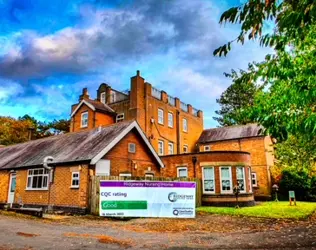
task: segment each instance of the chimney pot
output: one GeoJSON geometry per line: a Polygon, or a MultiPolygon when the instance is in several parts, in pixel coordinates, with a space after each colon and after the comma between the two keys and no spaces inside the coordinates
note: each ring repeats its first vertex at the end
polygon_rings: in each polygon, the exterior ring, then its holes
{"type": "Polygon", "coordinates": [[[138,69],[136,73],[137,73],[137,76],[140,76],[140,71],[138,69]]]}

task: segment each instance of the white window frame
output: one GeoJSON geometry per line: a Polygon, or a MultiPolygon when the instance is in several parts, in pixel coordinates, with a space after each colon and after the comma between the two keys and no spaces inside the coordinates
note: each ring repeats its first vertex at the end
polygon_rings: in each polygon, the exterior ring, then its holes
{"type": "Polygon", "coordinates": [[[128,152],[131,153],[136,153],[136,144],[134,143],[128,143],[128,152]]]}
{"type": "Polygon", "coordinates": [[[241,190],[240,189],[240,193],[246,193],[246,187],[247,187],[246,183],[245,168],[244,166],[236,166],[236,184],[238,180],[241,180],[239,179],[238,178],[237,173],[237,169],[240,168],[242,168],[243,178],[243,184],[244,182],[243,188],[245,189],[241,190]]]}
{"type": "Polygon", "coordinates": [[[71,188],[79,188],[80,186],[80,172],[77,171],[75,172],[70,173],[72,174],[71,183],[71,188]],[[74,183],[72,182],[76,180],[78,180],[78,184],[76,185],[72,184],[74,183]],[[75,174],[79,175],[76,177],[74,177],[75,174]]]}
{"type": "Polygon", "coordinates": [[[173,128],[174,124],[173,113],[172,112],[168,112],[168,127],[173,128]]]}
{"type": "Polygon", "coordinates": [[[168,142],[168,153],[169,155],[173,155],[174,153],[174,143],[170,142],[168,142]]]}
{"type": "Polygon", "coordinates": [[[111,90],[110,93],[110,103],[115,103],[116,101],[116,91],[111,90]]]}
{"type": "MultiPolygon", "coordinates": [[[[232,180],[232,170],[231,166],[221,166],[219,170],[220,170],[220,189],[221,193],[225,194],[225,193],[229,194],[233,193],[232,180]],[[222,184],[223,178],[222,180],[222,169],[224,169],[225,168],[229,168],[230,182],[230,190],[223,190],[222,184]]],[[[228,179],[223,179],[225,180],[226,180],[228,179]]]]}
{"type": "Polygon", "coordinates": [[[204,152],[206,152],[211,151],[211,146],[210,145],[206,145],[205,147],[204,145],[204,152]]]}
{"type": "Polygon", "coordinates": [[[251,178],[251,186],[253,187],[257,187],[258,186],[257,177],[257,173],[255,172],[251,172],[250,170],[251,178]],[[255,180],[255,184],[253,184],[253,180],[255,180]]]}
{"type": "Polygon", "coordinates": [[[164,141],[162,140],[158,140],[158,155],[163,156],[164,154],[164,141]]]}
{"type": "Polygon", "coordinates": [[[106,104],[106,92],[102,92],[100,95],[100,101],[104,104],[106,104]]]}
{"type": "MultiPolygon", "coordinates": [[[[119,176],[120,177],[128,177],[129,180],[132,176],[132,174],[131,173],[120,173],[119,176]]],[[[126,178],[124,178],[124,179],[125,179],[126,178]]]]}
{"type": "Polygon", "coordinates": [[[90,112],[86,111],[82,113],[81,114],[81,120],[80,125],[81,123],[81,128],[85,128],[88,127],[89,113],[90,112]],[[84,118],[85,114],[87,116],[86,119],[86,123],[82,123],[85,121],[84,118]]]}
{"type": "Polygon", "coordinates": [[[153,180],[154,176],[154,174],[152,173],[145,173],[145,180],[153,180]]]}
{"type": "Polygon", "coordinates": [[[180,178],[188,178],[188,167],[180,166],[182,167],[177,167],[177,177],[180,178]],[[180,172],[181,170],[185,170],[186,172],[186,177],[182,177],[184,176],[180,177],[180,172]]]}
{"type": "Polygon", "coordinates": [[[189,153],[189,149],[187,144],[184,144],[183,147],[183,153],[189,153]],[[187,150],[184,150],[185,149],[187,150]]]}
{"type": "Polygon", "coordinates": [[[116,117],[116,123],[124,121],[125,117],[125,114],[123,113],[119,113],[121,114],[117,114],[116,117]]]}
{"type": "Polygon", "coordinates": [[[49,182],[49,171],[47,169],[41,168],[38,168],[34,169],[29,169],[27,173],[27,177],[26,190],[48,190],[49,182]],[[42,176],[42,187],[40,188],[34,188],[32,187],[33,182],[33,178],[38,176],[42,176]],[[37,170],[43,170],[43,174],[34,174],[34,170],[35,172],[37,170]],[[46,186],[43,186],[45,177],[46,179],[46,186]],[[33,174],[30,174],[31,173],[33,174]]]}
{"type": "Polygon", "coordinates": [[[188,120],[185,118],[183,118],[182,121],[183,128],[183,132],[188,132],[188,120]]]}
{"type": "Polygon", "coordinates": [[[206,167],[202,167],[202,181],[203,193],[206,194],[215,194],[216,189],[215,174],[215,167],[213,166],[204,166],[206,167]],[[205,183],[204,185],[205,180],[204,169],[212,169],[213,171],[213,179],[206,179],[209,180],[213,180],[214,186],[214,191],[205,191],[205,183]]]}
{"type": "Polygon", "coordinates": [[[164,110],[160,108],[158,108],[158,124],[159,124],[163,125],[164,123],[164,110]]]}

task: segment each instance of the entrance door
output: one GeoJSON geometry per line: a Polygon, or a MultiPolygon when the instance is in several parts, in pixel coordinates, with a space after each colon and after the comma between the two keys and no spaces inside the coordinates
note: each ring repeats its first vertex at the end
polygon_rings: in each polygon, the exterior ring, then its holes
{"type": "Polygon", "coordinates": [[[15,173],[11,173],[10,178],[10,183],[8,197],[8,203],[12,203],[11,204],[14,202],[14,198],[16,186],[16,175],[15,173]]]}

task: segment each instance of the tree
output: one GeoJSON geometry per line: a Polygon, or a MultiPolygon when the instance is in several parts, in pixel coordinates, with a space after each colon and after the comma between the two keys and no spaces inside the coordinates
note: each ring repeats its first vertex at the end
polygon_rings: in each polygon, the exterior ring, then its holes
{"type": "MultiPolygon", "coordinates": [[[[244,110],[242,115],[249,115],[250,119],[255,121],[262,125],[266,128],[266,132],[281,141],[285,141],[291,134],[297,137],[304,138],[308,141],[315,139],[316,127],[316,55],[315,51],[316,35],[316,27],[314,24],[316,13],[315,1],[311,0],[286,0],[282,1],[270,0],[248,0],[246,3],[238,7],[232,8],[222,14],[220,22],[241,23],[241,33],[236,39],[227,43],[214,51],[214,55],[226,55],[231,48],[231,44],[235,41],[244,43],[246,36],[249,39],[259,39],[262,46],[269,46],[274,48],[274,54],[267,55],[264,61],[259,63],[252,63],[253,71],[247,71],[249,81],[255,82],[260,80],[266,90],[257,92],[254,101],[253,108],[244,110]],[[261,35],[268,20],[275,20],[275,26],[273,32],[261,35]]],[[[245,81],[240,76],[239,81],[245,81]]]]}
{"type": "MultiPolygon", "coordinates": [[[[214,112],[220,117],[213,117],[221,126],[229,126],[239,124],[245,124],[254,122],[254,120],[243,112],[244,110],[249,109],[249,107],[253,106],[255,96],[258,91],[261,91],[261,87],[257,85],[249,78],[249,74],[245,71],[241,70],[237,72],[233,69],[230,74],[224,73],[226,77],[230,77],[232,79],[233,83],[221,94],[220,98],[216,100],[220,106],[220,110],[214,112]]],[[[253,68],[251,64],[249,66],[249,71],[253,68]]]]}
{"type": "Polygon", "coordinates": [[[70,122],[71,121],[63,119],[59,120],[54,120],[48,123],[39,121],[32,117],[28,115],[24,115],[24,116],[17,119],[10,117],[0,117],[0,145],[9,145],[28,141],[30,139],[37,139],[45,137],[52,136],[57,134],[69,132],[70,122]]]}
{"type": "Polygon", "coordinates": [[[13,118],[9,117],[0,117],[0,145],[8,145],[27,141],[29,138],[29,128],[33,126],[32,122],[29,120],[17,120],[13,118]]]}

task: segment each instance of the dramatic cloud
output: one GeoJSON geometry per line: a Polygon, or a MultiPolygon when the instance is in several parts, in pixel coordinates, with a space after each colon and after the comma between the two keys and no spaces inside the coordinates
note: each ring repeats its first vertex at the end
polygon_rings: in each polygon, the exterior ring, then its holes
{"type": "MultiPolygon", "coordinates": [[[[188,1],[177,0],[169,1],[146,0],[114,1],[105,1],[99,0],[84,4],[79,0],[68,2],[61,14],[48,8],[49,13],[40,13],[38,17],[43,17],[43,26],[37,18],[33,28],[23,26],[21,21],[26,20],[24,11],[29,12],[40,7],[36,5],[37,0],[32,0],[30,5],[18,5],[12,0],[9,8],[14,9],[6,16],[10,22],[21,23],[21,29],[17,23],[11,31],[0,35],[0,42],[5,41],[5,46],[0,49],[0,82],[4,87],[0,91],[0,100],[10,106],[15,105],[10,98],[19,97],[20,105],[30,105],[42,117],[68,117],[70,104],[77,101],[77,96],[84,85],[94,92],[100,82],[106,82],[118,89],[125,89],[129,87],[129,79],[138,68],[149,82],[184,101],[204,110],[207,117],[211,117],[216,107],[215,100],[230,82],[221,75],[235,67],[244,68],[249,61],[262,59],[264,52],[258,53],[256,44],[250,44],[242,48],[237,47],[227,58],[214,58],[212,54],[215,48],[237,35],[238,31],[228,27],[220,27],[218,23],[219,15],[229,6],[224,2],[200,0],[188,1]],[[197,95],[201,98],[191,98],[197,95]],[[45,31],[45,24],[49,32],[45,31]]],[[[57,6],[61,6],[64,1],[57,0],[57,6]]],[[[0,5],[0,14],[4,12],[0,5]]],[[[4,113],[0,109],[0,116],[4,113]]],[[[210,120],[207,125],[212,125],[210,120]]]]}

